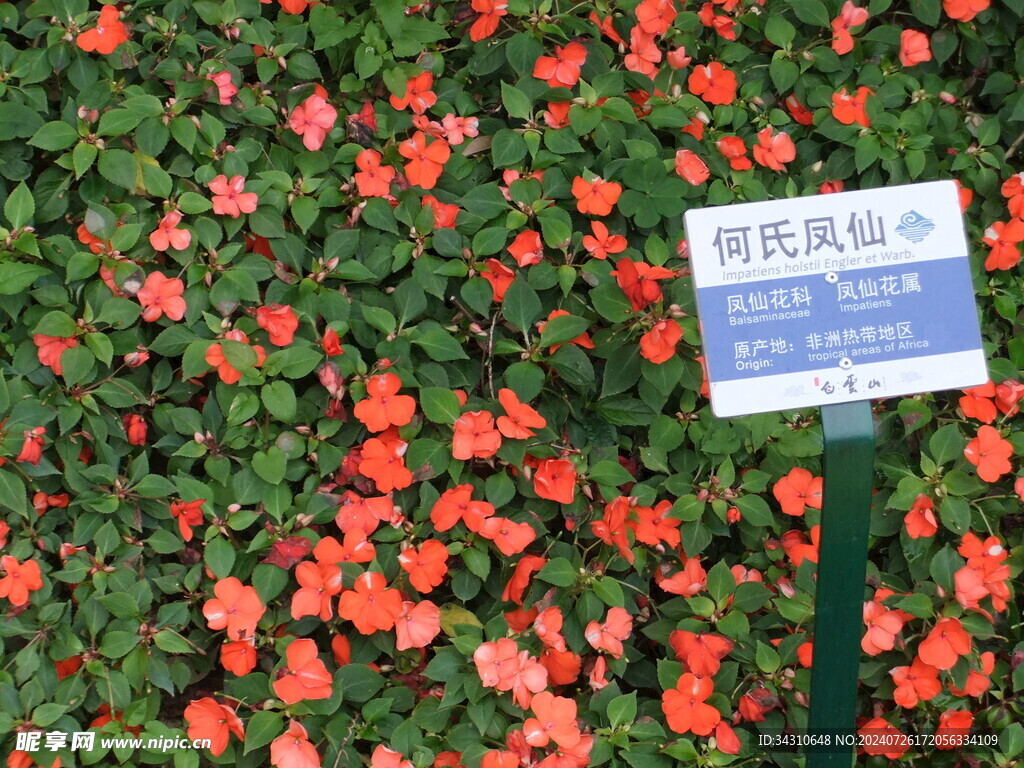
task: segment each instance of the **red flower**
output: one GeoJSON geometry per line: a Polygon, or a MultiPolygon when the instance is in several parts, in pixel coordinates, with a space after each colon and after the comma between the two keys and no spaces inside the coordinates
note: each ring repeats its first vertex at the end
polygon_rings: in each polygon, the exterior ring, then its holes
{"type": "Polygon", "coordinates": [[[938,621],[929,634],[920,644],[918,648],[918,655],[921,661],[934,667],[939,670],[947,670],[953,668],[960,657],[969,654],[971,650],[971,637],[963,628],[959,620],[955,618],[943,618],[938,621]]]}
{"type": "Polygon", "coordinates": [[[547,562],[547,558],[541,556],[527,555],[520,559],[515,568],[512,576],[504,588],[501,599],[522,606],[524,593],[529,584],[531,574],[540,570],[547,562]]]}
{"type": "Polygon", "coordinates": [[[647,35],[661,35],[668,31],[677,16],[674,0],[642,0],[635,10],[638,25],[647,35]]]}
{"type": "Polygon", "coordinates": [[[908,536],[913,539],[932,536],[938,531],[938,526],[934,512],[934,503],[928,496],[921,494],[916,498],[912,507],[905,517],[904,522],[908,536]]]}
{"type": "Polygon", "coordinates": [[[501,445],[501,433],[494,428],[494,420],[493,415],[485,411],[472,411],[461,415],[454,423],[454,435],[452,445],[452,454],[455,459],[462,460],[469,460],[473,458],[488,458],[494,455],[501,445]]]}
{"type": "Polygon", "coordinates": [[[795,94],[791,94],[783,101],[788,112],[794,121],[802,125],[813,125],[813,113],[799,101],[795,94]]]}
{"type": "Polygon", "coordinates": [[[372,149],[365,149],[358,153],[355,159],[355,165],[360,170],[353,175],[360,195],[364,197],[380,197],[388,195],[390,191],[390,184],[396,174],[395,168],[381,164],[381,153],[372,149]]]}
{"type": "Polygon", "coordinates": [[[795,466],[789,473],[778,481],[773,489],[773,494],[781,505],[783,513],[793,516],[803,516],[805,505],[820,510],[822,502],[823,478],[813,476],[808,470],[795,466]]]}
{"type": "Polygon", "coordinates": [[[699,677],[713,677],[721,668],[721,660],[733,650],[734,642],[724,636],[703,632],[698,634],[683,630],[676,630],[671,633],[669,640],[678,660],[686,665],[688,671],[699,677]]]}
{"type": "Polygon", "coordinates": [[[218,90],[218,100],[221,105],[230,105],[234,97],[238,92],[238,88],[233,84],[231,71],[223,70],[218,72],[208,72],[207,79],[214,83],[218,90]]]}
{"type": "Polygon", "coordinates": [[[932,55],[928,37],[922,32],[906,29],[901,32],[899,58],[903,66],[909,67],[932,60],[932,55]]]}
{"type": "Polygon", "coordinates": [[[864,742],[863,751],[870,755],[881,755],[893,760],[898,759],[907,751],[909,742],[903,738],[904,734],[881,717],[876,717],[866,722],[857,732],[864,742]]]}
{"type": "Polygon", "coordinates": [[[398,589],[387,589],[387,581],[382,574],[375,572],[365,572],[356,579],[353,590],[344,591],[339,600],[338,615],[342,618],[352,621],[358,631],[366,636],[378,630],[387,631],[394,627],[396,618],[402,613],[402,599],[398,589]]]}
{"type": "Polygon", "coordinates": [[[327,536],[321,539],[313,549],[313,555],[319,564],[337,565],[346,562],[356,563],[371,562],[375,556],[375,546],[368,540],[366,531],[358,527],[348,529],[344,534],[343,544],[333,537],[327,536]]]}
{"type": "Polygon", "coordinates": [[[402,602],[402,611],[396,619],[395,627],[396,637],[396,650],[407,650],[413,648],[426,648],[441,631],[440,622],[440,609],[431,602],[425,600],[417,604],[410,601],[402,602]]]}
{"type": "Polygon", "coordinates": [[[325,331],[321,340],[321,346],[325,354],[329,357],[344,354],[344,350],[342,349],[338,333],[332,328],[328,327],[325,331]]]}
{"type": "MultiPolygon", "coordinates": [[[[222,344],[214,343],[207,348],[204,358],[207,363],[217,369],[221,381],[226,384],[235,384],[241,379],[241,372],[233,367],[224,354],[222,344]]],[[[238,330],[230,330],[225,335],[226,339],[248,343],[248,337],[242,332],[238,330]]],[[[261,345],[252,345],[257,357],[256,367],[261,366],[266,358],[266,353],[261,345]]]]}
{"type": "Polygon", "coordinates": [[[254,637],[249,639],[230,642],[221,646],[220,660],[224,669],[238,676],[244,676],[253,670],[257,662],[257,656],[254,644],[254,637]]]}
{"type": "Polygon", "coordinates": [[[237,218],[243,213],[251,213],[255,211],[258,205],[258,197],[256,193],[244,193],[245,178],[240,175],[235,175],[229,180],[222,173],[209,182],[208,186],[213,194],[212,201],[214,214],[227,215],[233,218],[237,218]]]}
{"type": "Polygon", "coordinates": [[[188,502],[180,501],[175,501],[170,504],[170,513],[172,517],[178,520],[179,529],[185,542],[192,541],[193,535],[192,527],[201,524],[203,520],[202,506],[207,499],[197,499],[188,502]]]}
{"type": "Polygon", "coordinates": [[[735,73],[727,69],[719,61],[704,65],[696,66],[689,76],[687,82],[690,92],[711,104],[722,105],[730,104],[736,99],[737,81],[735,73]]]}
{"type": "Polygon", "coordinates": [[[504,265],[499,261],[493,258],[487,260],[478,267],[480,276],[488,281],[491,285],[495,302],[501,303],[508,288],[515,280],[515,272],[504,265]]]}
{"type": "Polygon", "coordinates": [[[674,356],[676,347],[683,335],[682,329],[677,322],[671,319],[662,319],[656,323],[652,329],[644,334],[640,340],[641,355],[652,363],[659,364],[666,362],[674,356]]]}
{"type": "Polygon", "coordinates": [[[121,44],[129,40],[129,33],[125,24],[119,20],[120,10],[116,5],[103,5],[95,28],[80,33],[76,38],[76,43],[81,50],[88,52],[97,52],[103,54],[111,54],[121,44]]]}
{"type": "Polygon", "coordinates": [[[533,475],[533,490],[539,497],[565,504],[571,504],[575,497],[577,474],[572,462],[566,459],[557,459],[549,458],[542,461],[533,475]]]}
{"type": "MultiPolygon", "coordinates": [[[[682,69],[688,66],[692,63],[692,57],[687,55],[686,46],[680,46],[668,52],[666,59],[670,67],[674,69],[682,69]]],[[[703,137],[698,137],[699,141],[703,137]]]]}
{"type": "Polygon", "coordinates": [[[1018,414],[1020,410],[1019,404],[1024,396],[1024,384],[1012,379],[1005,379],[999,384],[995,386],[995,403],[1000,412],[1008,417],[1012,417],[1018,414]]]}
{"type": "Polygon", "coordinates": [[[957,748],[956,737],[964,737],[968,735],[974,721],[974,714],[967,710],[955,710],[947,709],[939,716],[939,723],[935,731],[936,742],[936,748],[942,750],[951,750],[957,748]]]}
{"type": "Polygon", "coordinates": [[[315,747],[308,739],[308,735],[304,727],[294,720],[290,720],[287,731],[273,740],[270,746],[270,763],[276,768],[320,768],[321,762],[315,747]]]}
{"type": "Polygon", "coordinates": [[[929,701],[941,692],[941,685],[938,678],[939,671],[934,667],[925,663],[919,658],[915,658],[911,666],[899,666],[890,670],[890,675],[896,685],[893,696],[896,703],[905,708],[914,708],[919,701],[929,701]]]}
{"type": "Polygon", "coordinates": [[[392,426],[404,426],[410,423],[416,411],[416,400],[410,396],[397,394],[402,386],[401,380],[395,373],[385,373],[370,377],[366,383],[367,397],[356,404],[353,413],[371,432],[381,432],[392,426]]]}
{"type": "Polygon", "coordinates": [[[37,357],[40,363],[49,367],[55,375],[62,375],[62,368],[60,358],[65,350],[78,346],[79,342],[75,336],[63,338],[39,334],[33,334],[33,342],[37,347],[37,357]]]}
{"type": "Polygon", "coordinates": [[[686,149],[680,149],[676,151],[675,162],[675,170],[677,175],[693,186],[702,185],[710,176],[710,171],[702,159],[693,151],[686,149]]]}
{"type": "Polygon", "coordinates": [[[270,342],[277,346],[286,346],[292,343],[294,334],[298,327],[299,322],[291,306],[278,304],[258,307],[256,313],[257,325],[268,332],[270,342]]]}
{"type": "MultiPolygon", "coordinates": [[[[311,615],[318,615],[322,621],[329,621],[333,616],[332,598],[342,591],[342,570],[334,564],[304,561],[298,564],[295,571],[295,576],[300,588],[293,594],[290,609],[291,617],[296,620],[311,615]]],[[[349,535],[361,533],[353,531],[349,535]]]]}
{"type": "Polygon", "coordinates": [[[380,493],[387,493],[405,488],[412,484],[412,475],[405,465],[403,457],[409,444],[385,432],[378,438],[370,438],[362,444],[359,468],[360,474],[374,481],[380,493]]]}
{"type": "Polygon", "coordinates": [[[471,5],[472,9],[480,14],[470,27],[470,38],[474,43],[491,36],[497,29],[500,18],[507,15],[507,0],[472,0],[471,5]]]}
{"type": "Polygon", "coordinates": [[[533,72],[534,77],[546,81],[550,87],[561,87],[572,88],[579,80],[582,66],[587,56],[587,49],[580,42],[572,42],[564,47],[556,47],[554,57],[543,56],[537,59],[533,72]]]}
{"type": "Polygon", "coordinates": [[[233,709],[211,697],[190,701],[184,712],[184,719],[188,726],[187,733],[190,740],[207,739],[211,741],[209,749],[213,756],[220,756],[227,748],[232,733],[242,742],[245,738],[242,722],[233,709]]]}
{"type": "Polygon", "coordinates": [[[621,184],[606,181],[597,176],[590,182],[577,175],[574,179],[572,186],[572,194],[577,200],[577,209],[580,213],[600,216],[609,215],[621,195],[622,189],[621,184]]]}
{"type": "Polygon", "coordinates": [[[861,641],[862,650],[869,655],[877,655],[881,652],[891,650],[895,647],[896,637],[903,628],[903,619],[898,611],[889,610],[881,603],[875,600],[864,603],[863,612],[863,620],[867,628],[866,632],[861,641]]]}
{"type": "Polygon", "coordinates": [[[500,433],[504,436],[511,439],[526,439],[535,435],[534,428],[540,429],[547,426],[546,419],[530,406],[520,402],[515,392],[507,388],[501,388],[498,393],[498,399],[506,415],[497,417],[496,425],[500,433]]]}
{"type": "Polygon", "coordinates": [[[616,277],[617,283],[627,296],[634,311],[641,311],[649,305],[662,299],[662,291],[657,281],[663,279],[675,277],[675,272],[664,267],[648,265],[644,262],[635,262],[627,258],[622,258],[616,264],[616,269],[609,273],[616,277]]]}
{"type": "Polygon", "coordinates": [[[947,16],[957,21],[968,22],[974,19],[977,14],[987,10],[990,4],[991,0],[943,0],[943,8],[947,16]]]}
{"type": "Polygon", "coordinates": [[[460,209],[458,205],[442,203],[431,195],[425,195],[422,200],[422,206],[428,208],[432,211],[434,218],[434,229],[450,228],[454,228],[460,209]]]}
{"type": "Polygon", "coordinates": [[[509,253],[514,257],[519,267],[525,267],[541,263],[543,256],[543,246],[540,233],[532,230],[526,230],[519,234],[508,248],[509,253]]]}
{"type": "Polygon", "coordinates": [[[165,251],[171,248],[178,250],[185,250],[191,242],[191,231],[177,228],[182,219],[182,213],[178,211],[170,211],[164,215],[158,224],[158,228],[150,234],[149,241],[155,251],[165,251]]]}
{"type": "Polygon", "coordinates": [[[591,229],[594,235],[585,235],[582,240],[584,248],[595,258],[605,260],[609,254],[616,254],[625,250],[627,246],[626,238],[621,235],[610,235],[608,229],[605,224],[599,221],[591,221],[591,229]]]}
{"type": "Polygon", "coordinates": [[[846,87],[832,96],[832,116],[841,123],[849,125],[855,122],[865,127],[871,124],[865,110],[866,97],[873,95],[873,91],[865,86],[858,88],[854,96],[848,95],[846,87]]]}
{"type": "Polygon", "coordinates": [[[0,557],[0,568],[5,574],[0,580],[0,597],[6,597],[14,607],[19,607],[25,605],[30,601],[29,592],[41,590],[43,586],[39,564],[34,560],[27,560],[21,564],[14,556],[6,555],[0,557]]]}
{"type": "Polygon", "coordinates": [[[630,35],[630,52],[624,57],[624,64],[627,70],[640,73],[653,79],[657,73],[657,65],[661,60],[663,55],[653,35],[645,33],[639,24],[632,28],[630,35]]]}
{"type": "Polygon", "coordinates": [[[990,381],[985,384],[963,390],[964,394],[959,400],[959,405],[964,415],[969,418],[973,418],[990,425],[998,415],[996,405],[991,398],[996,396],[996,386],[990,381]]]}
{"type": "Polygon", "coordinates": [[[333,129],[338,115],[337,110],[320,95],[314,94],[308,97],[292,111],[289,120],[289,125],[294,133],[303,137],[303,145],[310,151],[320,150],[328,133],[333,129]]]}
{"type": "Polygon", "coordinates": [[[413,768],[412,760],[404,759],[402,754],[389,748],[380,743],[375,749],[371,757],[370,768],[413,768]]]}
{"type": "Polygon", "coordinates": [[[449,530],[461,520],[471,532],[475,532],[479,530],[484,520],[495,513],[495,508],[488,501],[472,501],[473,486],[469,484],[463,484],[444,492],[431,508],[430,519],[436,531],[441,532],[449,530]]]}
{"type": "Polygon", "coordinates": [[[785,164],[796,158],[796,148],[790,136],[783,132],[775,133],[773,128],[769,126],[761,130],[758,134],[758,144],[753,147],[754,160],[761,165],[776,171],[785,171],[785,164]]]}
{"type": "Polygon", "coordinates": [[[520,553],[536,539],[536,530],[527,523],[517,523],[507,518],[494,516],[486,518],[482,523],[478,532],[482,537],[492,541],[503,554],[509,557],[520,553]]]}
{"type": "Polygon", "coordinates": [[[1003,475],[1010,472],[1012,468],[1009,459],[1013,452],[1013,446],[1009,441],[1002,438],[998,430],[988,425],[983,425],[979,429],[976,437],[969,442],[964,451],[965,458],[977,468],[978,477],[986,482],[995,482],[1003,475]]]}
{"type": "Polygon", "coordinates": [[[186,309],[186,303],[182,296],[184,285],[181,279],[175,278],[168,278],[160,272],[154,272],[147,275],[144,286],[139,290],[136,296],[143,308],[142,319],[148,322],[153,322],[165,315],[171,320],[176,322],[183,319],[186,309]]]}
{"type": "Polygon", "coordinates": [[[441,542],[436,540],[427,540],[422,543],[419,548],[410,547],[402,551],[398,558],[402,569],[408,573],[411,585],[422,594],[427,594],[442,583],[448,571],[447,561],[448,557],[447,547],[441,542]]]}
{"type": "Polygon", "coordinates": [[[291,642],[286,651],[286,666],[278,671],[273,687],[275,695],[288,705],[303,701],[330,698],[332,694],[332,678],[323,662],[318,657],[316,644],[312,639],[304,638],[291,642]]]}
{"type": "Polygon", "coordinates": [[[721,714],[712,706],[706,703],[707,698],[715,691],[712,679],[705,677],[698,677],[688,671],[679,678],[676,688],[665,691],[662,697],[662,710],[666,716],[669,727],[678,734],[692,733],[703,736],[709,735],[721,720],[721,714]]]}
{"type": "Polygon", "coordinates": [[[592,620],[586,627],[585,636],[590,645],[598,651],[605,652],[617,659],[622,657],[624,653],[623,642],[632,634],[633,624],[632,616],[621,607],[611,607],[603,624],[592,620]]]}
{"type": "Polygon", "coordinates": [[[1017,265],[1021,257],[1021,252],[1018,244],[1024,239],[1024,220],[1011,218],[1009,222],[996,222],[985,230],[983,242],[992,248],[985,262],[985,270],[992,271],[999,269],[1009,269],[1017,265]]]}
{"type": "Polygon", "coordinates": [[[255,633],[256,626],[266,610],[254,588],[250,586],[244,586],[235,576],[217,580],[214,589],[215,597],[206,601],[203,607],[203,613],[210,629],[217,630],[226,629],[229,638],[244,639],[251,637],[255,633]]]}
{"type": "Polygon", "coordinates": [[[596,11],[592,11],[589,16],[589,20],[595,24],[603,35],[619,45],[625,46],[625,41],[614,28],[613,21],[613,17],[610,15],[600,18],[596,11]]]}
{"type": "Polygon", "coordinates": [[[560,747],[574,747],[580,740],[581,735],[576,723],[577,713],[577,705],[574,699],[557,696],[547,691],[542,691],[533,697],[530,707],[536,717],[526,719],[523,725],[523,730],[527,744],[536,747],[548,746],[549,741],[553,741],[560,747]]]}
{"type": "Polygon", "coordinates": [[[726,136],[716,141],[716,146],[722,155],[729,161],[730,167],[734,170],[747,170],[752,168],[752,163],[747,156],[747,149],[745,144],[741,138],[737,136],[726,136]]]}
{"type": "Polygon", "coordinates": [[[398,111],[410,106],[414,114],[421,115],[437,102],[437,96],[431,89],[433,85],[434,75],[427,70],[406,81],[405,95],[399,96],[392,94],[389,99],[390,105],[398,111]]]}
{"type": "Polygon", "coordinates": [[[399,146],[399,153],[409,161],[404,167],[404,173],[411,184],[417,185],[424,189],[432,189],[443,171],[444,166],[451,154],[450,146],[442,139],[435,139],[430,145],[426,145],[426,135],[421,131],[417,131],[412,138],[402,142],[399,146]]]}
{"type": "Polygon", "coordinates": [[[20,450],[15,460],[17,462],[25,462],[37,467],[41,460],[44,443],[44,436],[47,428],[39,426],[32,429],[23,431],[23,436],[24,440],[20,450]]]}
{"type": "Polygon", "coordinates": [[[853,40],[850,30],[854,27],[862,26],[869,17],[868,9],[856,7],[850,0],[846,0],[841,10],[840,15],[831,22],[834,37],[832,47],[837,54],[844,55],[853,49],[853,40]]]}

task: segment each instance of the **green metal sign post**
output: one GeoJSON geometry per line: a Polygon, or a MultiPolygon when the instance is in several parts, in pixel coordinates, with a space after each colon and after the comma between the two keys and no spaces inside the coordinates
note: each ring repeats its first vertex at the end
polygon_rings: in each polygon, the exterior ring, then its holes
{"type": "MultiPolygon", "coordinates": [[[[862,622],[875,443],[871,408],[868,400],[822,406],[821,411],[824,440],[824,485],[815,606],[814,643],[808,728],[811,733],[824,733],[853,728],[863,627],[862,622]]],[[[854,749],[842,750],[833,745],[808,748],[807,768],[851,768],[854,749]]]]}

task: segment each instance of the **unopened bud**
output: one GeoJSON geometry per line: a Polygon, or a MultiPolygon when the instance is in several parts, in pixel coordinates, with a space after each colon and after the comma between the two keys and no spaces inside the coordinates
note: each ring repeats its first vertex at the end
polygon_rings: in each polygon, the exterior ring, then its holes
{"type": "Polygon", "coordinates": [[[197,431],[194,434],[193,438],[196,443],[200,444],[204,444],[206,440],[205,435],[201,432],[197,431]]]}
{"type": "Polygon", "coordinates": [[[952,94],[947,91],[943,91],[939,93],[939,98],[944,102],[951,105],[957,103],[957,98],[952,94]]]}

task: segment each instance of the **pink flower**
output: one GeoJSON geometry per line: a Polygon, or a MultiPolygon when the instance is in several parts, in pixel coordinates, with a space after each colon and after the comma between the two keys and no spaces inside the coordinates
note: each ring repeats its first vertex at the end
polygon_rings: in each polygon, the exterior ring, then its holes
{"type": "Polygon", "coordinates": [[[232,83],[232,76],[229,71],[225,70],[216,73],[212,72],[208,73],[207,79],[211,81],[217,86],[219,99],[221,105],[230,105],[234,96],[238,93],[238,88],[232,83]]]}
{"type": "Polygon", "coordinates": [[[166,251],[169,247],[178,250],[183,250],[188,247],[191,241],[191,232],[186,229],[178,229],[177,226],[183,217],[180,211],[169,211],[160,221],[157,228],[149,236],[151,246],[158,251],[166,251]]]}
{"type": "Polygon", "coordinates": [[[148,274],[144,285],[135,296],[143,307],[142,319],[148,322],[153,322],[157,320],[163,315],[176,322],[183,319],[186,308],[186,303],[182,296],[184,289],[184,283],[178,278],[168,278],[158,271],[148,274]]]}
{"type": "Polygon", "coordinates": [[[314,93],[292,111],[289,121],[290,128],[298,135],[303,136],[303,143],[307,150],[315,151],[321,148],[327,135],[333,128],[337,118],[337,110],[322,97],[314,93]]]}
{"type": "Polygon", "coordinates": [[[458,117],[453,114],[448,114],[442,119],[441,123],[446,141],[452,145],[458,145],[462,143],[466,137],[472,138],[478,136],[479,132],[478,130],[479,122],[478,118],[472,117],[458,117]]]}
{"type": "Polygon", "coordinates": [[[863,25],[869,19],[869,11],[865,8],[856,7],[851,0],[846,0],[838,17],[832,20],[831,24],[834,35],[832,46],[834,51],[841,55],[847,53],[853,49],[853,39],[850,32],[851,28],[863,25]]]}
{"type": "Polygon", "coordinates": [[[244,193],[245,178],[240,175],[235,175],[230,180],[222,173],[210,181],[208,187],[214,194],[212,201],[214,214],[227,215],[233,218],[237,218],[243,213],[251,213],[256,210],[258,203],[258,197],[256,193],[244,193]]]}
{"type": "Polygon", "coordinates": [[[902,65],[906,67],[914,66],[932,59],[928,36],[919,31],[906,29],[901,32],[899,57],[902,65]]]}

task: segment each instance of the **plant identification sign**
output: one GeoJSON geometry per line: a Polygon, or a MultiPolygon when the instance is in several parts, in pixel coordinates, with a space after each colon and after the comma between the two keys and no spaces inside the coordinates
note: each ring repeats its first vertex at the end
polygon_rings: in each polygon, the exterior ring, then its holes
{"type": "Polygon", "coordinates": [[[939,181],[869,190],[689,210],[685,217],[713,411],[719,418],[975,386],[988,380],[968,260],[968,249],[955,182],[939,181]]]}

